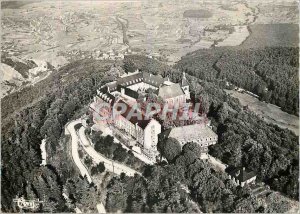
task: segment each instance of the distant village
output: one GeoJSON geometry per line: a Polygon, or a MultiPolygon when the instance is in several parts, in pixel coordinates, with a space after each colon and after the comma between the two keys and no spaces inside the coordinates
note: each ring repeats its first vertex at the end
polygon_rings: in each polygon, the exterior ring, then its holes
{"type": "MultiPolygon", "coordinates": [[[[119,50],[119,51],[111,49],[107,51],[95,50],[91,52],[91,51],[72,50],[65,53],[64,54],[67,58],[78,59],[90,58],[98,60],[123,60],[126,55],[141,54],[128,48],[124,50],[119,50]]],[[[161,58],[161,55],[158,53],[145,53],[144,56],[145,56],[152,59],[157,59],[161,58]]]]}

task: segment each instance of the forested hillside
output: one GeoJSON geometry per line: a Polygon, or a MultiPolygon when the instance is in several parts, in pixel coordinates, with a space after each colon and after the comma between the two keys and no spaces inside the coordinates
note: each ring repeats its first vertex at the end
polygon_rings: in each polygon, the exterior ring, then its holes
{"type": "MultiPolygon", "coordinates": [[[[90,102],[98,87],[116,77],[109,70],[109,65],[98,61],[87,60],[76,62],[64,67],[59,73],[51,77],[52,84],[40,83],[23,91],[9,95],[5,100],[4,106],[11,105],[11,109],[2,109],[6,123],[2,128],[2,177],[1,181],[2,193],[2,211],[11,212],[15,211],[11,200],[16,197],[36,198],[47,201],[46,205],[40,207],[38,211],[43,212],[51,211],[56,212],[73,211],[75,207],[80,207],[83,211],[87,211],[87,207],[95,209],[99,194],[96,187],[87,183],[86,179],[79,177],[67,151],[68,140],[62,137],[64,125],[70,120],[84,113],[84,107],[90,102]],[[43,138],[47,140],[47,148],[50,158],[60,157],[59,161],[54,161],[45,166],[41,166],[40,144],[43,138]],[[66,193],[71,199],[71,205],[62,197],[62,193],[66,193]],[[34,97],[35,91],[39,97],[34,97]]],[[[193,66],[179,62],[179,69],[186,71],[190,74],[192,96],[202,99],[206,102],[208,115],[219,138],[218,143],[210,148],[210,153],[228,164],[235,165],[246,165],[257,173],[259,181],[263,181],[270,185],[272,189],[282,192],[294,198],[298,198],[298,178],[299,174],[298,139],[292,132],[267,123],[250,112],[243,110],[236,99],[232,98],[223,91],[223,82],[218,80],[220,72],[209,65],[215,66],[220,58],[227,56],[222,50],[220,54],[212,55],[206,51],[207,60],[202,59],[203,64],[198,57],[191,55],[197,61],[193,63],[204,66],[195,71],[193,66]]],[[[124,176],[113,179],[108,187],[106,206],[110,212],[122,211],[133,212],[199,212],[199,209],[208,212],[279,212],[271,206],[263,207],[253,197],[247,188],[238,188],[232,185],[227,176],[214,170],[210,165],[198,159],[196,154],[197,148],[193,146],[187,146],[180,150],[176,149],[167,157],[169,164],[165,163],[146,168],[143,177],[139,176],[130,179],[124,176]]],[[[138,68],[152,73],[156,72],[178,82],[183,74],[178,69],[172,68],[154,60],[139,56],[129,56],[124,61],[124,68],[134,70],[138,68]],[[152,62],[155,66],[154,72],[152,62]]],[[[263,60],[280,64],[288,63],[293,68],[298,61],[280,62],[278,57],[263,60]]],[[[261,81],[268,82],[256,74],[261,81]]],[[[165,155],[170,153],[161,152],[165,155]]]]}
{"type": "Polygon", "coordinates": [[[211,120],[215,130],[219,138],[217,144],[210,148],[210,152],[213,156],[217,157],[227,164],[237,166],[246,166],[255,171],[258,175],[258,179],[267,183],[275,190],[283,192],[293,198],[298,198],[298,194],[299,184],[298,180],[299,172],[299,162],[298,137],[293,133],[286,129],[284,130],[275,125],[268,124],[251,112],[243,110],[236,100],[228,95],[215,84],[202,82],[198,93],[209,98],[210,107],[208,115],[211,120]]]}
{"type": "Polygon", "coordinates": [[[289,204],[285,199],[279,200],[280,197],[273,193],[259,199],[255,197],[251,190],[248,186],[243,187],[237,186],[229,179],[228,175],[215,170],[212,165],[205,161],[199,159],[199,153],[201,149],[196,143],[187,143],[181,151],[179,142],[175,141],[172,148],[168,147],[168,152],[173,153],[168,158],[169,163],[164,162],[147,167],[144,172],[143,176],[137,175],[133,178],[122,175],[111,180],[108,186],[108,191],[106,201],[106,209],[110,212],[115,212],[119,211],[133,213],[153,212],[158,213],[172,212],[179,213],[192,213],[207,212],[238,213],[271,212],[283,212],[291,208],[289,204]]]}
{"type": "Polygon", "coordinates": [[[119,210],[123,212],[133,212],[137,213],[146,212],[164,213],[164,212],[187,213],[199,213],[200,209],[206,212],[254,212],[259,208],[259,204],[250,195],[249,189],[237,188],[225,174],[213,170],[212,166],[205,162],[199,159],[199,149],[196,144],[187,144],[182,149],[175,151],[173,159],[169,159],[169,164],[165,163],[147,167],[142,177],[136,175],[134,179],[123,176],[111,180],[108,190],[106,206],[109,212],[115,212],[119,210]],[[238,203],[233,202],[238,201],[238,203]]]}
{"type": "Polygon", "coordinates": [[[298,67],[299,61],[298,48],[278,47],[270,47],[262,49],[251,49],[227,48],[218,48],[206,50],[200,50],[184,57],[175,66],[175,68],[206,81],[225,80],[237,86],[250,91],[260,96],[261,100],[277,105],[282,108],[282,110],[292,114],[298,115],[299,107],[299,90],[298,67]]]}
{"type": "MultiPolygon", "coordinates": [[[[244,111],[242,107],[236,99],[226,94],[223,89],[224,83],[217,78],[222,72],[214,68],[219,59],[225,56],[224,50],[216,52],[209,50],[205,50],[197,52],[192,55],[185,58],[176,65],[181,71],[172,68],[167,69],[163,66],[160,70],[163,76],[168,76],[174,81],[179,81],[182,75],[181,70],[190,73],[191,92],[194,99],[200,99],[205,102],[204,106],[208,106],[207,111],[209,117],[219,138],[217,144],[210,148],[210,153],[228,164],[238,166],[248,166],[258,174],[258,179],[267,183],[274,189],[282,192],[296,199],[298,198],[299,188],[298,175],[299,177],[299,165],[298,137],[293,133],[286,129],[284,130],[275,125],[268,124],[253,113],[248,111],[244,111]]],[[[284,60],[278,61],[283,56],[279,57],[280,51],[272,57],[265,53],[261,49],[261,54],[267,57],[264,61],[274,62],[274,67],[278,63],[286,63],[295,66],[297,61],[293,56],[290,61],[284,62],[284,60]]],[[[147,61],[146,57],[131,56],[127,60],[136,68],[140,68],[142,62],[147,61]]],[[[249,78],[243,78],[246,76],[241,74],[234,79],[231,75],[232,80],[240,84],[248,83],[249,78]]],[[[253,83],[257,84],[256,80],[264,81],[259,76],[255,74],[256,78],[252,79],[253,83]]],[[[293,55],[294,49],[287,49],[287,56],[293,55]]],[[[145,71],[151,72],[151,68],[143,67],[145,71]]],[[[290,87],[286,83],[283,87],[290,87]]],[[[245,71],[250,75],[250,70],[245,71]]],[[[299,84],[294,83],[294,87],[299,84]]],[[[276,82],[280,83],[279,78],[276,82]]],[[[275,87],[274,90],[280,90],[275,87]]],[[[238,59],[237,54],[235,59],[238,59]]],[[[237,51],[230,54],[237,53],[237,51]]]]}
{"type": "Polygon", "coordinates": [[[4,99],[10,102],[2,103],[2,109],[5,113],[5,126],[2,125],[1,162],[2,160],[1,190],[2,188],[1,201],[2,211],[9,212],[14,212],[18,211],[13,205],[13,198],[23,196],[27,199],[39,199],[46,202],[41,205],[37,211],[42,212],[72,212],[76,206],[82,208],[83,212],[89,208],[93,210],[96,209],[97,195],[96,187],[92,184],[88,184],[87,180],[79,177],[68,151],[68,139],[63,137],[65,124],[74,117],[78,117],[82,115],[86,106],[90,103],[97,88],[110,76],[104,77],[105,72],[109,69],[104,62],[101,67],[97,65],[97,61],[86,60],[71,64],[61,69],[60,73],[50,77],[54,81],[47,84],[40,83],[23,91],[9,95],[4,99]],[[47,145],[47,159],[50,160],[46,166],[40,166],[41,162],[41,155],[40,144],[43,139],[46,139],[47,145]],[[63,198],[62,193],[66,193],[70,197],[71,205],[63,198]],[[77,75],[77,78],[71,75],[65,76],[66,73],[72,73],[77,75]],[[13,97],[23,97],[19,100],[14,100],[13,97]],[[9,109],[3,109],[3,107],[8,108],[8,104],[13,106],[9,109]],[[38,92],[35,97],[30,93],[38,92]],[[33,102],[31,105],[22,107],[22,105],[27,105],[33,102]],[[41,89],[47,89],[42,92],[41,89]]]}

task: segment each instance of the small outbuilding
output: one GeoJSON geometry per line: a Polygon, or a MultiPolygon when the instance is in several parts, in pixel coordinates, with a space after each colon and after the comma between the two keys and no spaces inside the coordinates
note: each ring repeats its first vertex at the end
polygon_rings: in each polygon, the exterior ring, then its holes
{"type": "Polygon", "coordinates": [[[248,170],[244,167],[235,168],[233,167],[229,167],[224,171],[229,175],[230,179],[231,179],[238,185],[242,186],[242,187],[246,184],[248,184],[255,183],[256,179],[256,174],[254,171],[248,170]]]}

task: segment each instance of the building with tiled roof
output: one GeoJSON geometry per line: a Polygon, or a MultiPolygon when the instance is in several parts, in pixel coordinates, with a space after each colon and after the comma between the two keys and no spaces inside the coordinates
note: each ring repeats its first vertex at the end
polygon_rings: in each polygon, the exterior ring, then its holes
{"type": "Polygon", "coordinates": [[[165,137],[177,139],[179,143],[183,146],[187,143],[192,142],[196,143],[200,146],[202,151],[201,158],[203,157],[203,158],[207,157],[208,150],[208,146],[216,144],[218,138],[217,134],[214,133],[210,127],[209,127],[204,123],[200,124],[195,124],[172,128],[171,130],[166,131],[165,137]]]}
{"type": "Polygon", "coordinates": [[[185,95],[182,88],[181,88],[179,84],[171,84],[169,85],[162,85],[158,90],[158,96],[159,96],[165,100],[171,99],[182,98],[184,99],[184,103],[185,101],[185,95]]]}
{"type": "MultiPolygon", "coordinates": [[[[132,116],[132,107],[137,104],[140,100],[146,100],[145,96],[151,91],[163,100],[164,103],[172,106],[176,104],[185,104],[190,98],[189,85],[184,73],[181,83],[174,83],[159,75],[155,75],[144,72],[140,72],[136,71],[136,72],[121,76],[115,81],[106,84],[97,91],[97,95],[94,99],[94,103],[106,103],[113,109],[117,108],[116,105],[122,104],[126,106],[126,110],[119,115],[117,119],[110,120],[111,123],[125,134],[129,135],[134,140],[139,144],[145,155],[152,158],[157,152],[157,148],[158,136],[161,132],[162,127],[160,123],[153,118],[145,118],[142,114],[142,119],[136,116],[132,116]]],[[[181,127],[177,127],[171,130],[170,136],[179,140],[183,145],[187,142],[197,142],[204,147],[204,152],[207,152],[207,146],[215,143],[218,139],[211,129],[206,126],[200,128],[199,124],[195,125],[181,127]]],[[[112,113],[106,110],[102,112],[97,112],[97,114],[108,115],[112,113]]]]}
{"type": "Polygon", "coordinates": [[[256,179],[256,173],[253,171],[249,170],[244,167],[239,167],[237,168],[233,167],[229,167],[224,171],[229,175],[230,179],[231,179],[238,185],[242,186],[242,187],[246,184],[248,184],[255,183],[256,179]]]}

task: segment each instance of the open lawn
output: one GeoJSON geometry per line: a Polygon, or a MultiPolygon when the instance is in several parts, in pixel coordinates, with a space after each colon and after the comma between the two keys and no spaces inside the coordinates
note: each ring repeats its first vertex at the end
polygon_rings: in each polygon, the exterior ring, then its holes
{"type": "Polygon", "coordinates": [[[234,97],[238,99],[242,106],[248,106],[249,110],[254,112],[258,115],[262,117],[266,122],[270,123],[275,124],[282,128],[286,128],[292,131],[297,135],[299,136],[299,117],[287,113],[282,111],[279,107],[271,104],[260,101],[256,98],[245,93],[241,93],[233,90],[226,90],[227,93],[234,97]]]}

